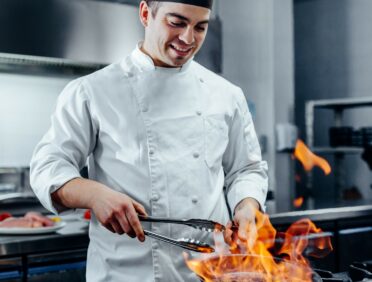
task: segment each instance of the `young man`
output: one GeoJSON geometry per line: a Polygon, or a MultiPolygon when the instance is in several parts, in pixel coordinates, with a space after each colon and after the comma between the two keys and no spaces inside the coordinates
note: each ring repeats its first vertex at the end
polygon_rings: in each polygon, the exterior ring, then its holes
{"type": "MultiPolygon", "coordinates": [[[[155,240],[145,240],[142,228],[175,238],[188,237],[202,239],[204,232],[185,227],[166,224],[141,224],[136,214],[178,218],[201,218],[210,219],[226,224],[229,220],[228,206],[234,213],[234,223],[239,226],[239,237],[247,239],[245,231],[254,228],[254,210],[263,207],[267,189],[266,163],[262,161],[256,135],[243,93],[240,89],[193,61],[193,57],[202,45],[208,29],[212,0],[170,0],[166,1],[142,1],[140,5],[140,19],[145,28],[145,38],[128,57],[97,72],[71,82],[64,90],[59,98],[51,127],[35,150],[31,165],[31,181],[33,189],[44,206],[55,213],[74,208],[91,208],[93,216],[89,232],[90,240],[87,265],[87,281],[126,281],[130,282],[165,281],[198,281],[197,277],[186,268],[182,254],[183,250],[155,240]],[[86,163],[89,156],[89,180],[80,177],[79,171],[86,163]],[[134,241],[124,234],[140,239],[134,241]]],[[[231,231],[225,234],[228,242],[231,231]]]]}

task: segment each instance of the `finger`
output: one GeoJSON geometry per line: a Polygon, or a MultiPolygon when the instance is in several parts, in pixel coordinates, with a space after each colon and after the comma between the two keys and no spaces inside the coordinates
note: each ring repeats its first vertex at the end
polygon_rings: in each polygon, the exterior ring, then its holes
{"type": "Polygon", "coordinates": [[[247,234],[248,240],[247,238],[248,245],[250,248],[254,248],[253,247],[256,241],[257,237],[257,230],[255,224],[251,223],[250,226],[248,236],[247,234]]]}
{"type": "Polygon", "coordinates": [[[144,207],[139,203],[133,200],[133,205],[135,209],[138,213],[142,215],[147,216],[147,213],[144,207]]]}
{"type": "Polygon", "coordinates": [[[224,240],[227,244],[231,244],[232,243],[232,239],[233,231],[230,229],[226,229],[224,232],[224,240]]]}
{"type": "Polygon", "coordinates": [[[129,237],[134,238],[135,236],[128,219],[127,218],[127,217],[124,210],[122,211],[121,211],[114,216],[116,216],[116,220],[120,226],[120,227],[123,231],[123,233],[127,234],[129,237]]]}
{"type": "Polygon", "coordinates": [[[247,223],[243,223],[239,225],[238,232],[237,231],[238,235],[238,236],[240,240],[245,241],[247,240],[247,235],[249,231],[249,225],[247,223]]]}
{"type": "Polygon", "coordinates": [[[115,231],[112,227],[110,223],[103,225],[104,227],[110,231],[110,232],[115,233],[115,231]]]}
{"type": "Polygon", "coordinates": [[[132,238],[136,238],[136,234],[132,226],[131,225],[130,221],[127,214],[125,216],[127,220],[128,224],[128,228],[127,235],[132,238]]]}
{"type": "Polygon", "coordinates": [[[226,223],[226,228],[228,229],[232,229],[231,228],[233,224],[231,221],[228,221],[227,225],[226,223]]]}
{"type": "Polygon", "coordinates": [[[232,240],[233,231],[231,230],[232,224],[232,222],[230,221],[226,224],[225,229],[225,231],[223,233],[224,237],[224,241],[228,244],[231,244],[232,240]]]}
{"type": "Polygon", "coordinates": [[[118,221],[115,218],[110,221],[111,226],[115,233],[119,234],[123,234],[124,232],[120,225],[118,221]]]}
{"type": "Polygon", "coordinates": [[[137,213],[134,207],[135,206],[131,206],[127,208],[126,216],[131,227],[135,233],[138,239],[142,242],[145,240],[145,237],[142,226],[138,218],[137,213]]]}

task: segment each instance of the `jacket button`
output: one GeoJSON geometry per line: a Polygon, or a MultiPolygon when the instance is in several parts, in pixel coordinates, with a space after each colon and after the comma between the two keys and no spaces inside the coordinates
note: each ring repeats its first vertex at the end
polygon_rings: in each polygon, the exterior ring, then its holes
{"type": "Polygon", "coordinates": [[[148,108],[147,107],[143,107],[142,110],[142,112],[148,112],[148,108]]]}
{"type": "Polygon", "coordinates": [[[203,115],[202,114],[202,112],[198,110],[197,112],[196,110],[196,114],[199,116],[203,115]]]}
{"type": "Polygon", "coordinates": [[[198,197],[194,196],[192,198],[192,203],[196,204],[198,201],[198,197]]]}
{"type": "Polygon", "coordinates": [[[204,81],[201,77],[200,80],[199,78],[200,82],[204,83],[204,81]]]}
{"type": "Polygon", "coordinates": [[[150,149],[149,152],[150,155],[154,155],[154,153],[155,153],[153,149],[150,149]]]}
{"type": "Polygon", "coordinates": [[[152,194],[151,200],[156,202],[156,200],[157,202],[160,198],[159,194],[154,194],[153,196],[152,194]]]}
{"type": "Polygon", "coordinates": [[[199,153],[195,152],[193,155],[194,158],[199,158],[200,154],[199,156],[199,153]]]}

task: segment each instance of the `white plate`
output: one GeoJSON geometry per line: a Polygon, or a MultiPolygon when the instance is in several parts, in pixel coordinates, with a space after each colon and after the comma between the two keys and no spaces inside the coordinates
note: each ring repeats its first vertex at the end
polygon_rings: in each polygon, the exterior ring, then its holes
{"type": "Polygon", "coordinates": [[[6,228],[7,227],[0,228],[0,234],[13,234],[21,235],[38,234],[42,234],[51,233],[56,231],[64,227],[67,224],[64,222],[58,222],[53,226],[48,227],[28,228],[18,228],[20,227],[6,228]]]}

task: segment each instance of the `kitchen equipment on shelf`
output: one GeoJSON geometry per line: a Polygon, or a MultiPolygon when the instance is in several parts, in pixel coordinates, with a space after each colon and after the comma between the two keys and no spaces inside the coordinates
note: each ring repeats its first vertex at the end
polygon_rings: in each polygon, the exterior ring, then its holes
{"type": "Polygon", "coordinates": [[[352,140],[353,128],[351,127],[344,126],[340,127],[330,127],[329,129],[330,147],[347,146],[351,146],[352,144],[352,140]]]}
{"type": "Polygon", "coordinates": [[[365,147],[372,146],[372,127],[363,127],[359,129],[354,129],[353,127],[345,126],[339,127],[329,127],[329,141],[331,147],[365,147]]]}
{"type": "MultiPolygon", "coordinates": [[[[225,228],[222,224],[210,220],[198,219],[182,219],[166,218],[138,215],[140,221],[145,222],[152,222],[174,224],[180,224],[189,226],[198,229],[202,231],[211,232],[215,231],[220,232],[224,232],[225,228]]],[[[185,249],[191,250],[196,252],[209,253],[214,252],[214,248],[208,244],[200,241],[193,238],[183,238],[175,239],[171,238],[152,232],[153,231],[144,230],[145,235],[158,240],[178,246],[185,249]]]]}
{"type": "Polygon", "coordinates": [[[363,142],[363,147],[372,146],[372,127],[364,127],[360,129],[360,130],[362,134],[363,142]]]}

